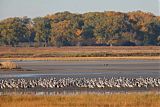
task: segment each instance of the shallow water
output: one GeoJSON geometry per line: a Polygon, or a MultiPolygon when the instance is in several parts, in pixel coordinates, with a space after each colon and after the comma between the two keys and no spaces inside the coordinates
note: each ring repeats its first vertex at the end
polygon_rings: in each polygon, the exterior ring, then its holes
{"type": "MultiPolygon", "coordinates": [[[[160,61],[158,60],[109,60],[105,61],[14,61],[25,70],[23,71],[15,71],[17,70],[11,71],[4,71],[0,70],[0,79],[19,78],[26,78],[30,79],[39,78],[48,78],[52,77],[59,78],[69,78],[67,77],[76,78],[104,78],[102,77],[109,78],[114,77],[118,78],[119,77],[136,78],[140,77],[144,78],[149,77],[160,78],[160,61]]],[[[63,89],[59,91],[55,90],[30,90],[28,91],[35,92],[39,92],[58,93],[65,92],[63,93],[70,92],[80,92],[83,90],[75,90],[77,89],[69,90],[63,90],[63,89]]],[[[98,92],[102,93],[107,92],[105,93],[112,92],[128,92],[128,90],[103,90],[99,89],[101,90],[84,90],[82,91],[93,92],[91,91],[98,93],[98,92]]],[[[140,91],[138,92],[151,91],[145,89],[137,90],[136,89],[131,91],[140,91]]],[[[21,92],[25,92],[22,89],[21,92]]]]}
{"type": "Polygon", "coordinates": [[[5,71],[0,70],[0,78],[23,78],[45,77],[49,77],[53,76],[57,78],[72,77],[74,78],[81,77],[91,78],[96,77],[108,77],[106,78],[114,77],[118,77],[122,76],[127,77],[160,77],[160,61],[158,60],[109,60],[105,61],[16,61],[20,67],[21,65],[21,67],[27,71],[5,71]]]}

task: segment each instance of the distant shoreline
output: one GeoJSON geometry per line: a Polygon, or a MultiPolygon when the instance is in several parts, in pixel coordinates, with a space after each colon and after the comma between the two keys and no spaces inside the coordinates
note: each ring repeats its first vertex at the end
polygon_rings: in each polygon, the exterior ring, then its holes
{"type": "Polygon", "coordinates": [[[35,60],[40,61],[86,61],[101,60],[160,60],[160,56],[148,56],[140,57],[142,56],[138,57],[140,56],[135,56],[133,57],[43,57],[31,58],[27,57],[29,58],[0,58],[0,60],[10,60],[25,61],[30,61],[32,60],[37,61],[35,60]]]}
{"type": "Polygon", "coordinates": [[[60,60],[65,61],[65,60],[69,61],[82,60],[123,60],[132,60],[130,59],[137,60],[160,60],[160,47],[158,46],[111,46],[113,47],[105,46],[85,46],[81,47],[72,46],[68,47],[63,47],[59,48],[55,47],[42,47],[38,48],[32,47],[0,47],[0,56],[0,60],[20,60],[18,61],[25,60],[60,60]]]}

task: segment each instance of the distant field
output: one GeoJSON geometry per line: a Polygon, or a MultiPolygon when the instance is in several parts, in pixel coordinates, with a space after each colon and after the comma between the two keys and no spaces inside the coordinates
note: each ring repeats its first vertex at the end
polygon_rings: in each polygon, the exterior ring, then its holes
{"type": "Polygon", "coordinates": [[[157,59],[160,55],[160,47],[158,46],[128,46],[130,47],[122,46],[111,46],[113,47],[107,46],[100,46],[102,47],[94,46],[86,46],[82,47],[63,47],[59,48],[53,47],[42,47],[38,48],[30,47],[16,47],[18,48],[10,47],[0,47],[0,57],[1,59],[6,58],[35,58],[40,59],[45,58],[49,58],[53,59],[59,57],[57,58],[63,57],[61,58],[72,57],[110,57],[131,57],[157,57],[157,59]]]}
{"type": "Polygon", "coordinates": [[[151,93],[145,94],[143,93],[139,94],[133,93],[131,94],[112,94],[104,95],[92,94],[86,95],[88,94],[72,95],[62,95],[48,96],[44,96],[26,95],[14,95],[4,96],[0,96],[0,107],[159,107],[160,103],[160,96],[159,94],[151,93]]]}

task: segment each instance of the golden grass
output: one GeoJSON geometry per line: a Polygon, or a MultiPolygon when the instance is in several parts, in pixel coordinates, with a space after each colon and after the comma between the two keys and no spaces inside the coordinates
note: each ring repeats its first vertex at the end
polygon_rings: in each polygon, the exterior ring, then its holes
{"type": "Polygon", "coordinates": [[[1,62],[0,65],[0,69],[17,69],[18,67],[18,65],[17,64],[13,62],[8,61],[6,62],[1,62]]]}
{"type": "Polygon", "coordinates": [[[84,53],[96,53],[100,52],[105,53],[103,52],[110,54],[121,54],[138,53],[143,53],[141,54],[148,53],[160,53],[160,47],[158,46],[130,46],[126,47],[122,46],[112,46],[114,47],[104,46],[100,47],[96,46],[86,46],[82,47],[63,47],[59,48],[53,47],[43,47],[39,48],[29,47],[28,48],[24,47],[16,47],[18,48],[12,47],[0,47],[0,50],[4,50],[2,51],[0,51],[0,56],[2,56],[6,54],[9,55],[22,55],[31,56],[48,55],[57,55],[57,53],[60,54],[64,54],[69,53],[67,54],[84,53]]]}
{"type": "Polygon", "coordinates": [[[116,46],[108,47],[110,46],[85,46],[83,47],[63,47],[59,48],[53,47],[42,47],[38,48],[30,47],[26,48],[28,47],[0,47],[0,50],[4,50],[2,51],[0,51],[0,60],[103,60],[130,59],[149,59],[153,60],[160,59],[160,47],[158,46],[116,46]]]}
{"type": "Polygon", "coordinates": [[[0,54],[11,53],[27,53],[25,54],[34,53],[46,53],[51,52],[49,53],[56,52],[87,52],[85,51],[90,52],[103,52],[120,53],[142,53],[146,52],[144,53],[150,52],[155,53],[160,52],[160,46],[111,46],[113,47],[107,46],[81,46],[83,47],[69,46],[71,47],[67,46],[69,47],[63,47],[59,48],[55,47],[39,47],[41,48],[27,47],[0,47],[0,50],[4,50],[2,51],[0,51],[0,54]]]}
{"type": "Polygon", "coordinates": [[[24,95],[16,95],[4,96],[0,96],[0,107],[159,107],[160,103],[160,95],[155,93],[141,94],[131,93],[133,94],[110,94],[106,95],[94,94],[89,94],[71,95],[66,95],[46,96],[24,95]]]}
{"type": "Polygon", "coordinates": [[[85,61],[100,60],[160,60],[160,56],[137,56],[133,57],[135,56],[131,56],[129,57],[42,57],[28,58],[30,57],[26,58],[0,58],[0,60],[17,60],[21,61],[26,60],[39,60],[48,61],[52,60],[59,61],[85,61]]]}

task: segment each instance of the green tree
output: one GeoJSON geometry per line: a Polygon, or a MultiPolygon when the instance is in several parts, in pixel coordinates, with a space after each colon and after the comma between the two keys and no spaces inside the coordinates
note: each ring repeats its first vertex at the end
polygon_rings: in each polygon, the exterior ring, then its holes
{"type": "Polygon", "coordinates": [[[1,28],[0,34],[3,39],[3,43],[7,44],[5,45],[10,45],[14,46],[20,42],[20,41],[24,42],[27,37],[26,38],[27,33],[27,29],[25,25],[25,23],[23,23],[22,18],[18,18],[16,17],[14,18],[9,18],[4,20],[0,22],[0,30],[1,28]]]}
{"type": "Polygon", "coordinates": [[[51,29],[50,20],[46,18],[41,18],[40,17],[33,19],[34,25],[34,27],[33,28],[35,32],[35,40],[38,44],[40,46],[43,41],[45,47],[48,46],[51,33],[50,32],[51,29]]]}

